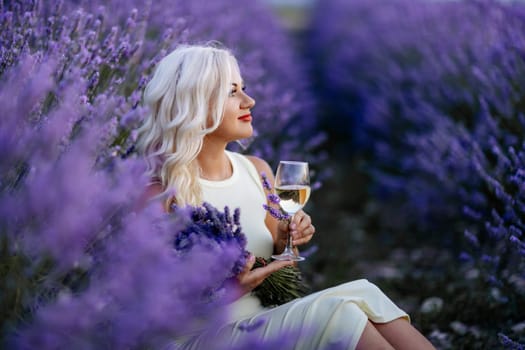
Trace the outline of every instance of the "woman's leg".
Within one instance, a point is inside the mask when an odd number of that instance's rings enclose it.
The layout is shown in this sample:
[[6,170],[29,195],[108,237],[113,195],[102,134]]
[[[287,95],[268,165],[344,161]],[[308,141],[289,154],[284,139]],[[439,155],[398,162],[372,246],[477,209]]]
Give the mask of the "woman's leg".
[[356,347],[356,350],[362,350],[360,349],[367,350],[395,350],[392,346],[379,332],[369,320],[367,323]]
[[435,347],[415,328],[405,319],[400,318],[387,323],[374,323],[373,325],[382,336],[384,338],[396,349],[416,350],[435,349]]

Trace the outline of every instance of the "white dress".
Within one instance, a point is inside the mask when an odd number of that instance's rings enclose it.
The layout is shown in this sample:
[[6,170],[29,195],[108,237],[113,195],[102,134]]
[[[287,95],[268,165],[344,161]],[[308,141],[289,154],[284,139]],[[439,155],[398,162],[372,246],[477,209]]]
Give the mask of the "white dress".
[[[409,320],[409,316],[392,302],[378,287],[364,279],[360,279],[305,296],[283,305],[270,309],[262,307],[257,297],[247,294],[230,305],[230,323],[215,331],[197,335],[176,341],[175,349],[213,349],[210,338],[222,345],[229,344],[233,348],[250,339],[256,338],[269,341],[276,339],[280,349],[324,349],[334,345],[338,349],[354,349],[363,331],[368,319],[377,323],[388,322],[401,317]],[[241,226],[247,238],[247,249],[256,256],[270,257],[273,252],[273,242],[271,234],[264,224],[266,212],[262,205],[267,202],[259,174],[250,160],[238,153],[226,152],[232,164],[233,174],[230,178],[223,181],[211,181],[200,179],[203,190],[204,201],[208,202],[221,210],[227,205],[232,209],[241,207]],[[285,332],[286,337],[279,337],[280,332]]]

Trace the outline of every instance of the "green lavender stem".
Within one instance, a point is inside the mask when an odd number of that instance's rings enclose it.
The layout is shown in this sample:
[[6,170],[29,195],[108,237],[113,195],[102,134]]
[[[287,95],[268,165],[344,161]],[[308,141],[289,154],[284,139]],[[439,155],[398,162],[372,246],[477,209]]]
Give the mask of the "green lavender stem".
[[[263,306],[268,307],[278,306],[308,294],[309,288],[304,281],[300,270],[294,266],[287,266],[273,273],[264,280],[259,286],[254,289],[252,293],[260,299]],[[254,268],[260,267],[265,265],[268,263],[266,259],[258,257],[254,265]]]

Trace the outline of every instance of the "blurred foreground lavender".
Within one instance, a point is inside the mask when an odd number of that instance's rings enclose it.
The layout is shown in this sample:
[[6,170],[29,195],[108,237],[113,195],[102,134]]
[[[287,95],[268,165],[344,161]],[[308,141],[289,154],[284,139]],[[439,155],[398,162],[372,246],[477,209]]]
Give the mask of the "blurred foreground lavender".
[[195,291],[204,289],[220,275],[204,266],[221,266],[225,258],[204,250],[198,251],[189,259],[177,259],[170,243],[181,224],[176,220],[163,217],[157,207],[147,208],[141,215],[133,214],[141,189],[146,183],[140,162],[132,160],[97,163],[98,148],[104,135],[97,121],[76,126],[69,121],[89,117],[88,107],[81,105],[76,84],[60,86],[68,99],[49,103],[54,88],[51,62],[39,63],[31,57],[25,57],[21,64],[3,75],[5,83],[0,90],[0,99],[6,108],[0,142],[5,155],[1,167],[0,226],[2,230],[1,280],[2,344],[15,348],[119,348],[152,344],[180,334],[203,312],[209,312],[208,307],[194,303]]
[[[445,299],[444,310],[426,321],[428,332],[448,322],[456,335],[454,346],[501,346],[499,332],[525,343],[525,333],[522,326],[525,305],[525,163],[525,9],[523,5],[486,0],[472,1],[360,1],[328,0],[318,6],[315,12],[311,49],[318,64],[317,77],[324,101],[325,124],[345,147],[343,153],[355,159],[368,179],[371,198],[368,203],[369,229],[379,232],[379,236],[413,248],[425,243],[453,255],[439,266],[435,260],[428,268],[441,271],[438,279],[450,273],[451,279],[446,286],[428,280],[435,288],[428,293],[440,293]],[[411,275],[417,268],[401,265],[407,273],[403,291],[408,292],[406,282],[422,284],[426,277]],[[454,319],[467,326],[460,332],[450,322]]]
[[[257,131],[264,139],[255,139],[248,150],[276,160],[282,157],[292,157],[305,149],[312,150],[309,160],[320,161],[323,155],[313,151],[322,139],[311,118],[301,118],[309,111],[310,99],[304,104],[295,103],[296,96],[308,96],[307,88],[286,44],[286,38],[265,8],[251,2],[241,10],[258,14],[247,17],[238,15],[241,9],[219,0],[212,7],[203,1],[181,2],[137,2],[134,9],[129,2],[66,1],[53,3],[34,1],[1,1],[0,6],[0,99],[3,114],[0,132],[0,231],[1,237],[0,344],[11,348],[68,348],[83,349],[156,347],[183,333],[196,322],[213,328],[225,317],[218,307],[224,300],[205,305],[194,302],[194,294],[220,282],[228,271],[220,269],[234,256],[225,251],[222,255],[198,248],[183,258],[174,255],[170,239],[181,227],[181,213],[163,217],[156,202],[135,215],[136,205],[147,180],[142,177],[142,162],[134,157],[135,130],[145,112],[140,103],[142,90],[155,63],[178,43],[220,40],[234,50],[244,68],[245,80],[259,102],[254,114]],[[254,25],[257,20],[266,29],[262,36]],[[296,137],[299,132],[312,137],[306,142]],[[266,346],[251,340],[254,349]],[[290,133],[292,138],[280,139],[281,133]],[[222,16],[211,15],[220,8]]]

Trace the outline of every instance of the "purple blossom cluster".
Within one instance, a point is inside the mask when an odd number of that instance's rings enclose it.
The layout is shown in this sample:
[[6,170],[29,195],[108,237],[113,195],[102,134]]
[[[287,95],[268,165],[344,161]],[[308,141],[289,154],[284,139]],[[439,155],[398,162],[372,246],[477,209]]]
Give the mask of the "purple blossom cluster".
[[322,64],[320,79],[328,107],[340,111],[339,118],[332,118],[329,126],[351,141],[346,143],[362,161],[371,181],[373,199],[379,207],[380,223],[384,229],[402,236],[407,232],[424,237],[432,236],[435,242],[452,250],[465,262],[465,269],[476,269],[487,286],[486,297],[512,312],[512,305],[522,304],[525,297],[525,237],[524,156],[525,108],[523,101],[525,82],[525,8],[523,4],[493,1],[357,1],[329,0],[318,7],[314,21],[312,46],[316,61]]
[[[46,106],[46,99],[54,88],[52,63],[38,61],[29,56],[4,74],[0,90],[0,99],[5,111],[0,137],[0,143],[4,156],[0,166],[0,227],[2,246],[0,261],[2,268],[1,288],[2,332],[0,336],[1,347],[27,349],[32,348],[124,348],[159,344],[184,332],[201,314],[206,314],[211,324],[224,316],[215,310],[220,298],[212,306],[195,303],[194,294],[218,282],[222,266],[235,257],[226,250],[220,257],[202,247],[196,247],[191,255],[183,258],[175,257],[172,243],[174,234],[183,228],[181,222],[184,213],[176,212],[172,218],[162,216],[159,203],[138,214],[133,210],[148,180],[143,177],[144,167],[141,161],[132,159],[100,164],[97,150],[103,136],[97,122],[84,123],[76,132],[68,121],[79,119],[86,110],[75,97],[78,90],[76,84],[61,87],[63,95],[72,97]],[[213,272],[207,266],[218,266]]]
[[183,255],[190,251],[194,245],[202,246],[219,254],[223,251],[236,251],[237,258],[234,263],[231,269],[231,274],[223,279],[233,278],[243,271],[250,253],[245,250],[246,246],[246,238],[241,229],[239,218],[240,218],[240,209],[236,207],[232,217],[229,207],[225,207],[223,213],[205,201],[202,206],[192,207],[190,206],[186,208],[188,219],[188,223],[175,235],[174,244],[175,249],[179,254]]
[[[175,287],[184,282],[190,290],[211,276],[192,268],[193,264],[201,265],[202,259],[216,264],[211,253],[203,251],[198,263],[190,260],[176,261],[166,235],[181,227],[162,228],[162,218],[151,213],[140,215],[133,214],[133,206],[146,182],[141,175],[145,168],[134,160],[123,161],[104,168],[97,166],[96,152],[98,124],[86,124],[72,137],[67,121],[83,111],[82,106],[73,99],[48,106],[46,114],[38,115],[52,87],[52,71],[47,63],[39,65],[29,57],[3,76],[4,80],[0,90],[0,99],[6,108],[0,138],[4,156],[1,164],[0,221],[2,248],[0,258],[3,269],[2,280],[2,346],[17,348],[120,348],[138,344],[168,333],[174,336],[195,314],[184,294]],[[202,280],[185,281],[184,271],[201,274]],[[65,88],[65,95],[74,95],[74,86]],[[186,321],[174,322],[173,318]]]
[[[261,179],[264,189],[268,192],[267,197],[268,201],[273,204],[279,206],[280,199],[273,191],[273,187],[269,182],[266,174],[261,172]],[[278,220],[290,220],[290,215],[279,208],[267,204],[263,204],[263,207],[270,215]]]
[[[462,209],[460,202],[451,207],[452,200],[442,200],[450,196],[457,199],[457,178],[473,181],[468,159],[476,146],[469,148],[467,139],[475,126],[487,131],[497,124],[504,145],[517,145],[520,128],[519,91],[516,87],[521,85],[520,54],[522,7],[501,4],[495,1],[449,2],[404,1],[398,0],[384,3],[376,1],[354,1],[350,5],[343,1],[332,0],[320,7],[317,12],[313,43],[318,61],[325,62],[323,90],[328,89],[325,98],[339,110],[347,135],[361,146],[361,150],[370,161],[367,167],[377,183],[377,195],[389,197],[406,195],[408,206],[419,213],[415,218],[419,224],[434,227]],[[440,187],[426,185],[425,174],[430,174],[440,182]],[[349,26],[341,27],[344,18],[352,20]],[[402,204],[400,212],[413,213]],[[486,111],[495,119],[496,124],[491,124]]]
[[44,3],[27,0],[4,4],[0,16],[0,26],[2,27],[0,59],[0,76],[28,57],[33,57],[36,64],[47,64],[51,72],[50,91],[40,111],[35,111],[36,116],[46,117],[48,108],[58,103],[69,103],[72,109],[83,109],[78,113],[74,113],[62,124],[74,133],[87,123],[97,123],[99,130],[95,131],[100,137],[96,148],[100,163],[129,153],[137,135],[133,130],[145,113],[140,103],[142,90],[150,70],[161,54],[160,49],[166,45],[166,41],[158,40],[158,50],[153,53],[151,49],[147,50],[148,39],[146,35],[148,24],[136,9],[129,9],[125,26],[110,25],[105,7],[99,7],[96,11],[88,12],[83,8],[68,6],[64,2]]
[[172,248],[174,234],[184,227],[182,223],[185,213],[178,213],[172,216],[157,214],[158,204],[148,209],[141,215],[131,213],[123,217],[121,229],[115,232],[102,243],[98,242],[93,266],[88,270],[84,288],[62,288],[54,301],[41,305],[29,326],[19,327],[17,337],[11,340],[19,348],[81,348],[92,349],[101,348],[160,347],[198,327],[216,326],[224,318],[224,311],[219,307],[231,298],[226,292],[204,301],[194,296],[206,294],[210,286],[217,285],[231,272],[222,266],[230,266],[238,258],[226,248],[219,254],[202,245],[195,245],[190,255],[178,256]]
[[[176,1],[138,2],[120,1],[67,1],[49,2],[21,0],[0,2],[0,98],[3,114],[0,130],[0,230],[2,271],[0,299],[2,326],[0,346],[11,348],[67,348],[84,349],[158,347],[189,330],[195,325],[214,327],[225,317],[220,305],[230,296],[218,296],[210,303],[196,302],[194,296],[221,282],[239,268],[239,250],[224,248],[221,255],[204,244],[194,244],[190,254],[177,255],[173,245],[174,236],[188,222],[187,211],[180,209],[169,215],[163,215],[157,202],[137,213],[136,206],[147,183],[142,162],[134,157],[135,130],[146,113],[141,104],[142,90],[156,62],[179,43],[219,40],[233,49],[242,64],[245,78],[258,102],[256,126],[259,136],[247,149],[273,160],[310,149],[311,162],[321,161],[323,155],[316,150],[323,137],[316,129],[308,107],[313,101],[285,36],[268,10],[255,2],[246,3],[242,8],[226,1]],[[232,218],[217,216],[218,222],[237,232],[238,213]]]
[[508,337],[503,334],[499,333],[498,336],[500,339],[501,343],[505,348],[506,349],[521,350],[525,349],[525,345],[517,343]]

